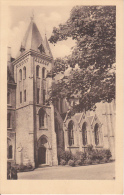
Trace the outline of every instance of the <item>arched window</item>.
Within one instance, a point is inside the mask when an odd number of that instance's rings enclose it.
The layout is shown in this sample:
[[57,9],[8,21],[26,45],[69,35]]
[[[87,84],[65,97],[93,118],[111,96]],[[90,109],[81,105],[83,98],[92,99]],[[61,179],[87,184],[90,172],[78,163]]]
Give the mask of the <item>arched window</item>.
[[82,126],[82,140],[84,147],[87,143],[87,132],[86,127],[87,125],[85,121]]
[[68,125],[68,142],[69,146],[72,146],[74,143],[74,129],[73,131],[74,124],[72,120],[71,120]]
[[94,132],[95,140],[95,144],[98,145],[99,143],[99,126],[97,122],[94,127]]
[[46,78],[45,77],[45,68],[43,66],[42,71],[42,79]]
[[26,67],[24,67],[23,70],[23,78],[26,79]]
[[45,122],[46,118],[46,112],[42,109],[40,109],[39,114],[39,128],[45,127],[46,125],[46,120]]
[[21,82],[22,79],[22,70],[20,68],[19,73],[19,78]]
[[7,115],[7,128],[11,128],[11,114],[9,112]]
[[36,77],[39,77],[39,65],[37,65],[36,68]]
[[11,104],[11,93],[9,91],[7,94],[7,104]]
[[12,159],[13,157],[13,148],[11,142],[11,140],[9,139],[7,139],[7,157],[8,159]]

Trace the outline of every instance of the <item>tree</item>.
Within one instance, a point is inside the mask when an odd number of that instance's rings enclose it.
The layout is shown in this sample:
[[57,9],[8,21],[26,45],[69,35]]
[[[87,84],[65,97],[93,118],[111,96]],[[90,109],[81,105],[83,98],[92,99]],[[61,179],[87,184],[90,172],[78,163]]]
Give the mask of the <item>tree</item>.
[[75,64],[79,65],[81,69],[72,69],[68,77],[63,75],[62,79],[54,84],[51,93],[51,98],[65,97],[68,99],[73,98],[77,93],[79,100],[79,104],[74,106],[75,111],[79,111],[93,109],[96,103],[101,101],[105,101],[110,102],[115,98],[115,56],[116,26],[116,11],[115,6],[76,6],[71,10],[70,17],[64,25],[60,24],[58,28],[53,28],[53,34],[50,38],[49,41],[54,44],[58,41],[66,40],[69,36],[76,40],[76,44],[72,51],[72,55],[67,58],[70,66],[74,68]]
[[69,37],[71,37],[77,41],[76,45],[73,50],[70,65],[73,66],[77,63],[82,67],[86,67],[95,63],[97,68],[98,67],[104,68],[110,66],[111,66],[111,64],[115,63],[115,52],[116,30],[116,7],[114,6],[76,6],[71,10],[70,17],[65,24],[61,25],[60,23],[59,28],[54,27],[53,31],[53,35],[51,36],[49,40],[51,43],[55,43],[58,41],[66,40]]

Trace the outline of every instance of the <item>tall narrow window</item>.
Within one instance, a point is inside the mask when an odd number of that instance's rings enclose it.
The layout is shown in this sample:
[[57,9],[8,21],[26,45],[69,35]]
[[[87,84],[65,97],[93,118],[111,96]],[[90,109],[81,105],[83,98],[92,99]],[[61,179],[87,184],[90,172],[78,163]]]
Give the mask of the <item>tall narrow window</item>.
[[39,128],[41,128],[45,126],[45,111],[42,109],[40,109],[39,114]]
[[12,159],[12,145],[10,145],[8,149],[9,150],[8,153],[8,159]]
[[7,128],[11,128],[11,114],[9,112],[7,115]]
[[46,78],[45,77],[45,68],[43,66],[42,71],[42,79]]
[[22,70],[20,68],[19,73],[19,78],[21,82],[22,79]]
[[23,78],[26,79],[26,67],[24,67],[23,70]]
[[39,104],[39,91],[40,91],[38,87],[37,89],[37,104]]
[[7,104],[11,104],[11,93],[9,91],[7,94]]
[[85,121],[82,126],[82,140],[84,147],[87,143],[87,134],[86,125],[87,125]]
[[46,92],[47,91],[43,90],[43,105],[45,105],[45,98]]
[[26,102],[26,90],[24,90],[24,102]]
[[7,138],[7,157],[8,159],[12,159],[13,157],[13,149],[11,141],[11,139]]
[[22,92],[20,92],[20,103],[22,103]]
[[36,69],[36,77],[39,77],[39,66],[37,64]]
[[94,127],[94,132],[95,140],[95,144],[98,145],[99,143],[99,130],[98,132],[99,126],[97,122]]
[[71,120],[68,125],[68,142],[69,146],[75,145],[74,144],[74,129],[73,131],[74,124],[72,120]]

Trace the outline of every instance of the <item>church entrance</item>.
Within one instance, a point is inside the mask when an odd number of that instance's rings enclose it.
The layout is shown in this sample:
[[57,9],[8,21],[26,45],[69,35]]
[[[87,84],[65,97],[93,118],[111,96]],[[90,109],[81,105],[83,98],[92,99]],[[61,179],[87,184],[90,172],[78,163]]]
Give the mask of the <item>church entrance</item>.
[[46,148],[44,147],[39,147],[38,152],[38,164],[46,164]]
[[38,164],[40,165],[45,164],[43,165],[48,165],[49,163],[49,148],[47,138],[45,135],[43,135],[39,138],[38,143]]

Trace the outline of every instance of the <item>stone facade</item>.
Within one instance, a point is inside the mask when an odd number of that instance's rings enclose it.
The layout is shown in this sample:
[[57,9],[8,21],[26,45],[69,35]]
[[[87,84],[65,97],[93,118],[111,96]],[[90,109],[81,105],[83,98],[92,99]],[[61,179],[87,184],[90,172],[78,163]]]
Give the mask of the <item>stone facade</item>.
[[38,30],[36,25],[32,19],[22,42],[18,56],[11,64],[13,68],[13,77],[16,84],[16,89],[14,93],[16,99],[12,99],[15,104],[15,113],[16,118],[13,118],[13,125],[17,124],[16,125],[16,134],[15,155],[15,160],[16,164],[25,164],[31,163],[35,167],[44,164],[52,166],[58,164],[57,157],[57,150],[56,135],[54,125],[54,109],[52,105],[47,105],[46,100],[48,97],[48,92],[51,82],[51,78],[46,78],[47,74],[51,69],[53,64],[53,58],[46,37],[44,42]]
[[8,53],[8,54],[7,71],[7,161],[14,163],[15,163],[15,153],[16,147],[15,149],[16,128],[16,122],[15,124],[16,118],[16,112],[15,114],[16,106],[16,84],[13,77],[13,70],[11,64],[12,60],[13,60],[10,55],[10,47]]
[[[59,114],[57,116],[58,121],[60,124],[59,126],[63,125],[63,134],[64,136],[59,137],[59,142],[62,143],[62,138],[64,142],[63,146],[62,144],[60,145],[64,147],[65,152],[66,151],[71,151],[72,153],[76,153],[76,151],[82,151],[84,152],[88,145],[93,145],[94,148],[98,149],[102,149],[102,148],[106,149],[110,149],[110,150],[112,154],[112,158],[115,159],[115,134],[114,136],[115,128],[115,101],[110,102],[112,103],[105,103],[101,102],[96,104],[96,110],[94,111],[89,111],[80,113],[76,113],[72,116],[70,117],[69,118],[67,110],[66,112],[64,120],[62,122],[62,113],[58,111]],[[70,105],[66,103],[66,110],[70,108]],[[63,107],[57,105],[57,108]]]

